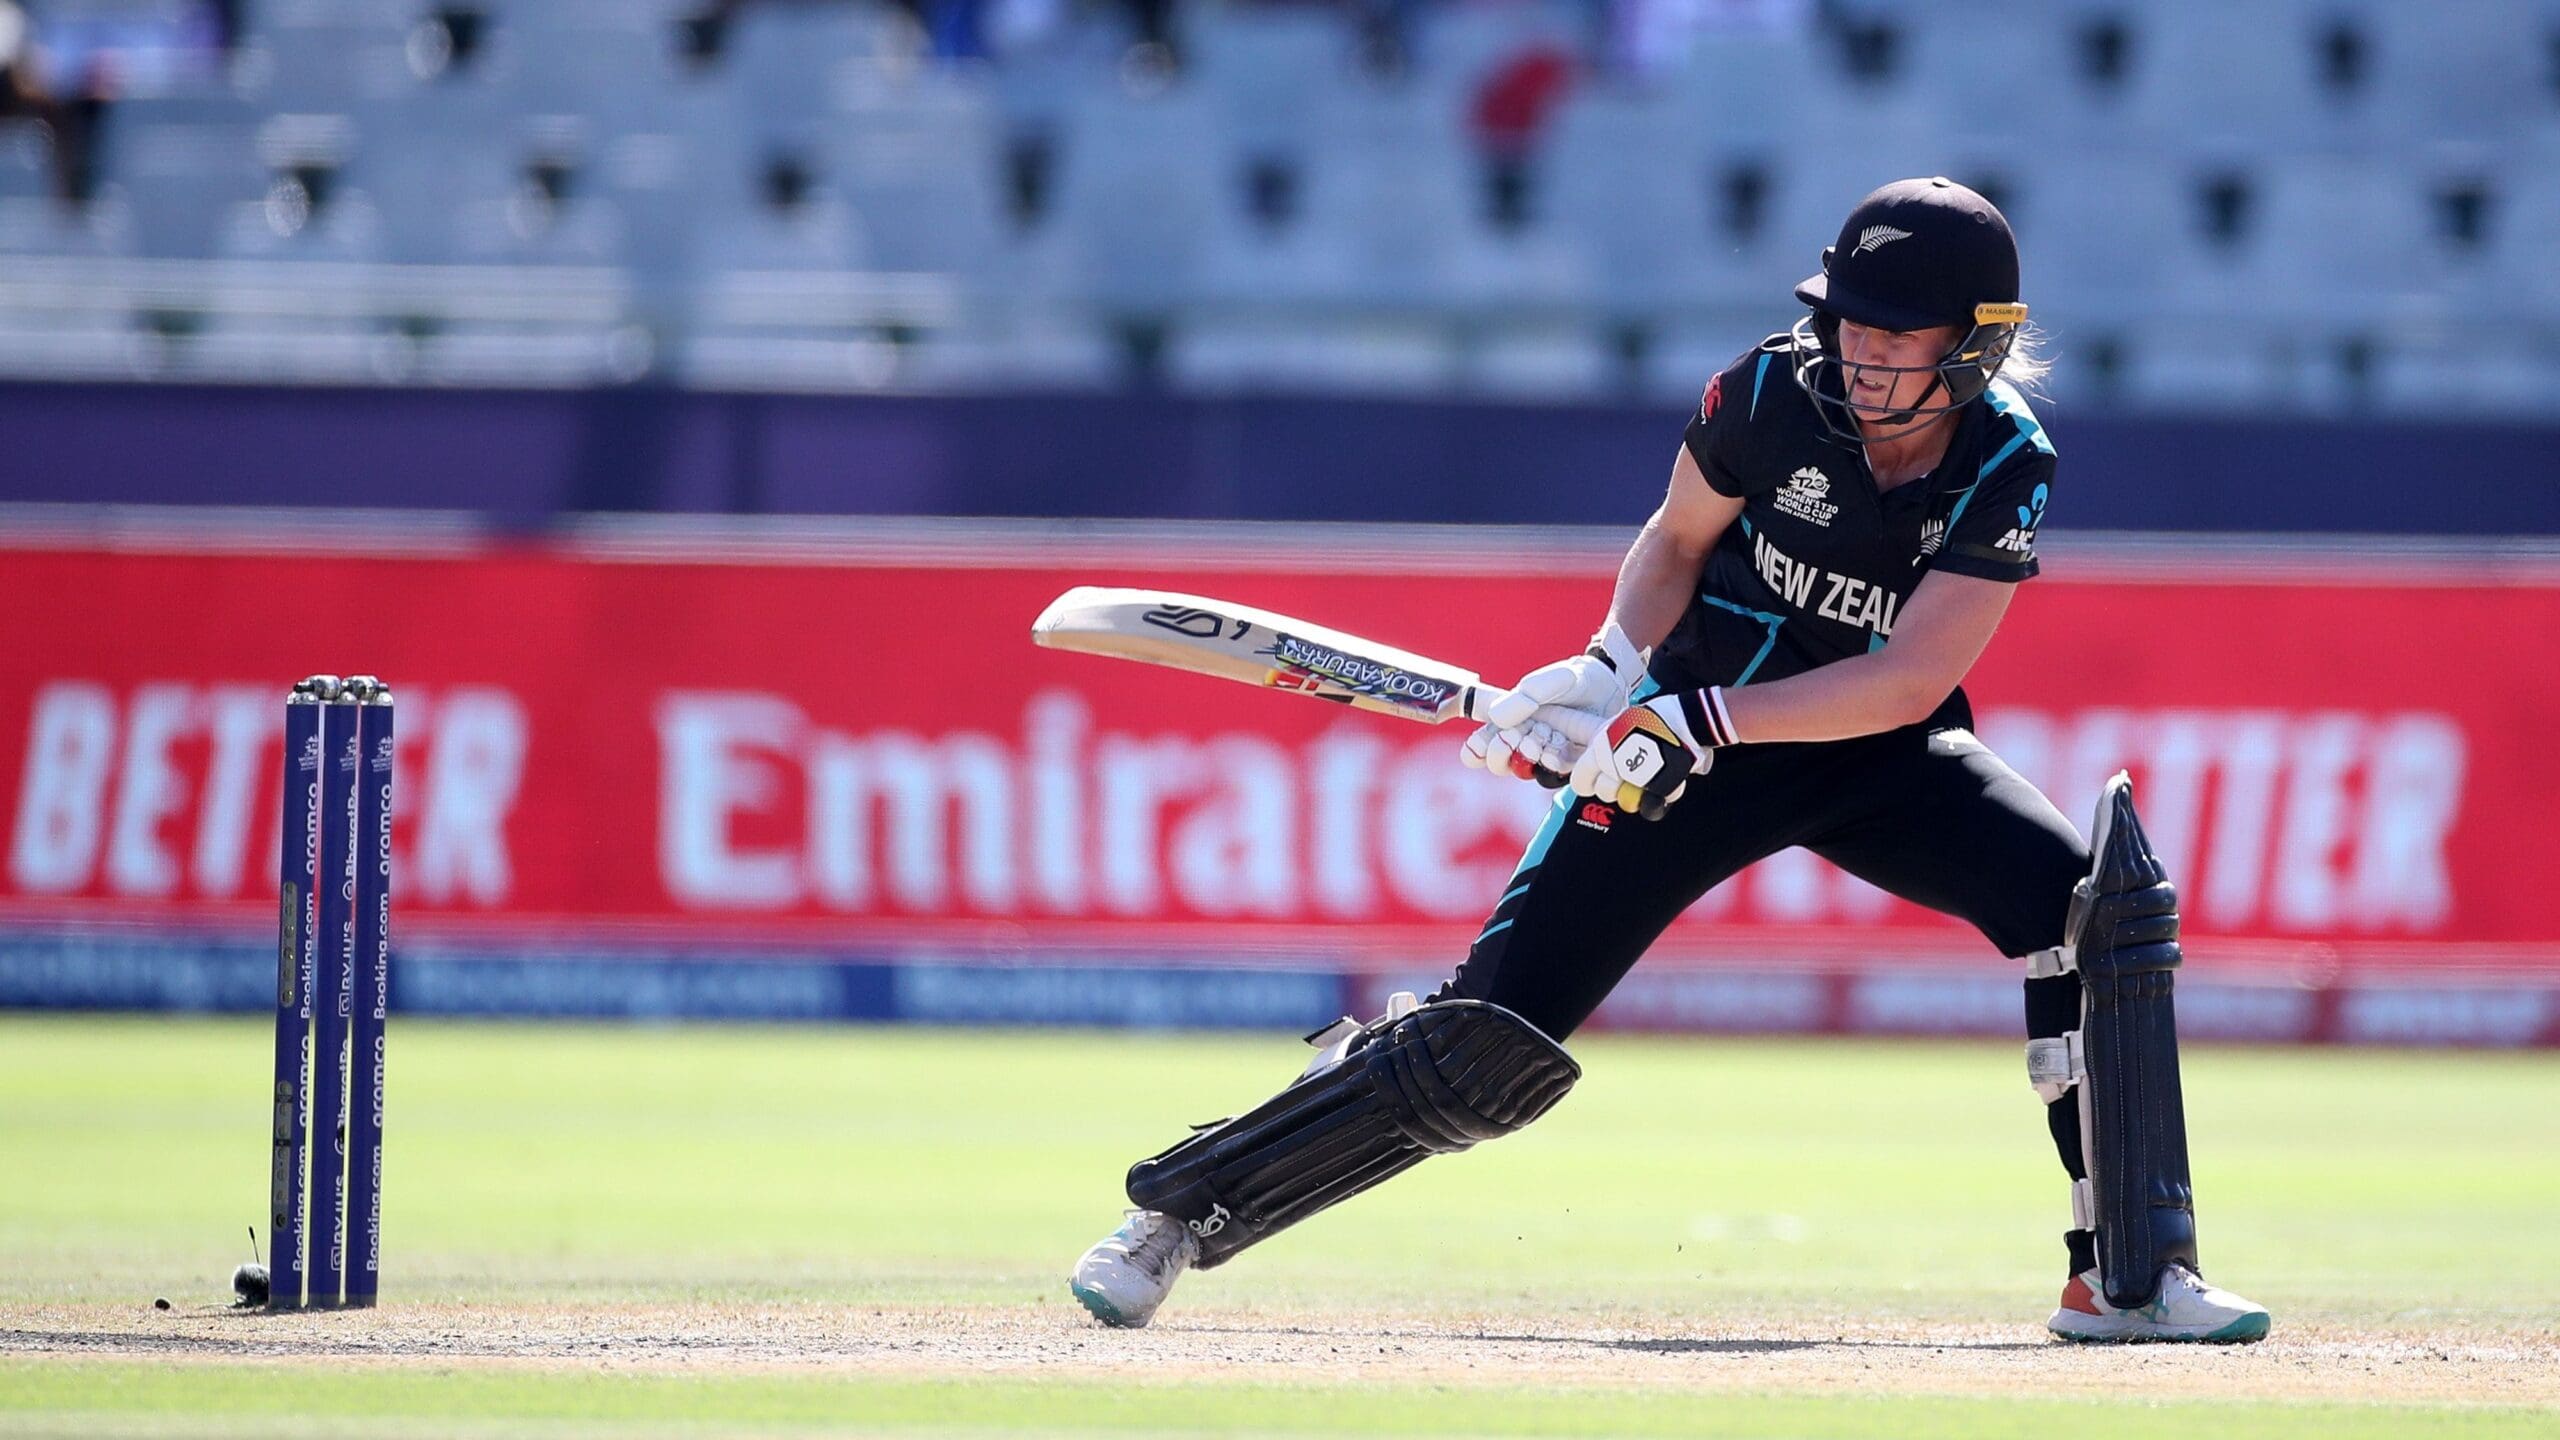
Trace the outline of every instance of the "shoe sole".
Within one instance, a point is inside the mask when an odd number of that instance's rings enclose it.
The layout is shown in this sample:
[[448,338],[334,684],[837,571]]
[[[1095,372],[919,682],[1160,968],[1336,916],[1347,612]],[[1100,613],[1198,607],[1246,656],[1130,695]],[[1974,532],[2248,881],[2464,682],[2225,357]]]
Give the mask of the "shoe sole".
[[2251,1343],[2265,1338],[2271,1330],[2271,1317],[2265,1312],[2242,1316],[2202,1338],[2208,1343]]
[[1128,1318],[1099,1290],[1077,1282],[1070,1282],[1071,1293],[1093,1317],[1106,1326],[1117,1328],[1143,1328],[1148,1317],[1133,1321]]
[[2263,1339],[2271,1329],[2271,1318],[2267,1313],[2245,1314],[2212,1331],[2192,1334],[2153,1330],[2133,1329],[2115,1333],[2086,1333],[2063,1329],[2048,1322],[2051,1333],[2068,1342],[2082,1344],[2200,1343],[2209,1344],[2235,1344],[2250,1343]]

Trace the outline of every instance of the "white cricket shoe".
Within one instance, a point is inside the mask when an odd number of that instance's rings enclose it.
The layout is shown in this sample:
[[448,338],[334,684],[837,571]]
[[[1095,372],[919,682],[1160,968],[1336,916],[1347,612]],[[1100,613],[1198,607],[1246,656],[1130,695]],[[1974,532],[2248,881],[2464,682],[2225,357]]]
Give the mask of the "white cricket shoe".
[[1146,1326],[1179,1277],[1198,1256],[1198,1241],[1180,1220],[1161,1212],[1133,1208],[1119,1229],[1089,1249],[1078,1263],[1069,1284],[1072,1293],[1093,1316],[1107,1326],[1134,1328]]
[[2047,1323],[2052,1333],[2073,1341],[2246,1343],[2263,1339],[2270,1331],[2270,1315],[2264,1307],[2208,1283],[2182,1264],[2168,1265],[2153,1302],[2134,1310],[2118,1310],[2107,1301],[2094,1269],[2075,1276],[2066,1284],[2059,1306]]

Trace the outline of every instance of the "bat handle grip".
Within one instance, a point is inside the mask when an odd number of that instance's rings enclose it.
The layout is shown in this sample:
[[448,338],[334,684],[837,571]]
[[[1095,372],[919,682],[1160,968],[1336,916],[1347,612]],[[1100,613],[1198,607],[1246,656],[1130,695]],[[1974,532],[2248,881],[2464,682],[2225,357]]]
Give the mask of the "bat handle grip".
[[1465,698],[1464,711],[1465,718],[1480,723],[1491,723],[1491,706],[1509,697],[1510,692],[1502,687],[1479,682],[1468,687]]

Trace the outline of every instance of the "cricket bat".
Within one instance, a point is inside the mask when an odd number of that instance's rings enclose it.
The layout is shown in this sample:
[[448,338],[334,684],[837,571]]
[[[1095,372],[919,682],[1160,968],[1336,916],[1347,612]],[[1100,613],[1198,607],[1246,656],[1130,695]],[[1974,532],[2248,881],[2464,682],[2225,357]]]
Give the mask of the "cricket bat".
[[1032,624],[1032,638],[1040,646],[1140,661],[1312,696],[1383,714],[1434,724],[1459,719],[1483,722],[1491,704],[1509,692],[1483,682],[1476,672],[1302,620],[1220,600],[1171,592],[1085,586],[1062,593]]

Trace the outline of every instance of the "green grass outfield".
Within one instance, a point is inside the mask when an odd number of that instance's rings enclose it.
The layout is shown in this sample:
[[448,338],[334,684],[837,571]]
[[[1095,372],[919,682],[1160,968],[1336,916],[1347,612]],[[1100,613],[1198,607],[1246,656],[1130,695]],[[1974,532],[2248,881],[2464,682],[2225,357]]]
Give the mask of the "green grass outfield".
[[[1806,1382],[1705,1399],[1676,1385],[1553,1388],[1516,1374],[1462,1384],[1268,1376],[882,1373],[826,1364],[611,1370],[589,1359],[318,1367],[137,1353],[69,1354],[34,1333],[71,1324],[149,1335],[154,1295],[187,1309],[218,1300],[264,1206],[269,1028],[257,1021],[0,1017],[0,1433],[331,1434],[322,1414],[375,1416],[354,1434],[779,1433],[844,1427],[885,1433],[2039,1435],[2199,1431],[2217,1434],[2552,1435],[2560,1410],[2441,1395],[2396,1406],[2386,1384],[2358,1400],[2167,1392],[2145,1406],[1932,1379],[1910,1394],[1839,1393]],[[1305,1055],[1286,1038],[887,1030],[469,1026],[399,1023],[391,1047],[384,1312],[462,1304],[613,1313],[616,1307],[991,1307],[1074,1323],[1061,1279],[1077,1252],[1114,1222],[1127,1161],[1274,1089]],[[2031,1341],[2060,1283],[2064,1189],[2015,1045],[1592,1039],[1575,1044],[1589,1075],[1555,1113],[1522,1135],[1431,1164],[1217,1272],[1189,1278],[1174,1305],[1189,1320],[1362,1311],[1655,1333],[1859,1322],[2011,1327]],[[2547,1350],[2560,1312],[2560,1062],[2547,1057],[2206,1049],[2188,1058],[2191,1128],[2208,1268],[2277,1311],[2278,1333],[2460,1335]]]
[[71,1367],[33,1368],[0,1361],[8,1422],[67,1433],[363,1436],[432,1416],[433,1434],[820,1434],[848,1430],[887,1435],[1225,1435],[1320,1440],[1338,1436],[1719,1437],[1890,1435],[1899,1440],[2041,1440],[2089,1435],[2320,1436],[2324,1440],[2387,1440],[2551,1435],[2551,1417],[2513,1409],[2213,1401],[2139,1404],[1920,1396],[1692,1395],[1665,1392],[1243,1384],[1104,1386],[1089,1382],[855,1380],[822,1376],[619,1377],[611,1381],[564,1374],[357,1374],[307,1368],[234,1370],[209,1376],[134,1366],[100,1374]]

